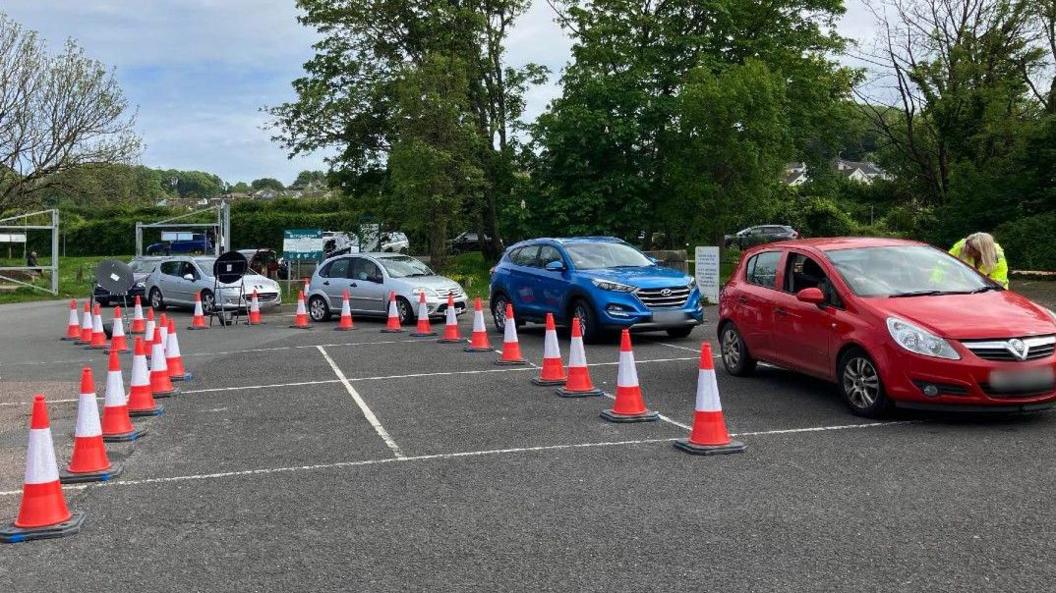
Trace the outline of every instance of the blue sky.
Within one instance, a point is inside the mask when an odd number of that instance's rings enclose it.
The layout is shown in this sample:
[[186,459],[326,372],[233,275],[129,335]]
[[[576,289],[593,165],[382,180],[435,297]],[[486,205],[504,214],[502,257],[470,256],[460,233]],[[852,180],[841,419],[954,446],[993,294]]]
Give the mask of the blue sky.
[[[91,0],[83,2],[64,0],[4,0],[1,10],[30,29],[38,30],[52,47],[59,47],[67,37],[74,37],[91,56],[115,67],[126,95],[138,108],[137,127],[147,146],[141,162],[151,167],[208,170],[231,182],[268,176],[290,183],[301,169],[325,168],[322,155],[288,160],[284,151],[270,140],[268,131],[262,129],[268,118],[259,108],[292,99],[291,81],[302,73],[301,66],[310,56],[315,33],[297,24],[294,0]],[[535,117],[559,91],[558,76],[569,55],[569,42],[553,21],[553,15],[545,1],[537,0],[510,36],[509,59],[514,64],[532,61],[549,66],[554,74],[549,84],[533,89],[528,98],[528,117]],[[869,34],[869,16],[858,0],[848,0],[848,14],[839,28],[847,36],[861,37]]]

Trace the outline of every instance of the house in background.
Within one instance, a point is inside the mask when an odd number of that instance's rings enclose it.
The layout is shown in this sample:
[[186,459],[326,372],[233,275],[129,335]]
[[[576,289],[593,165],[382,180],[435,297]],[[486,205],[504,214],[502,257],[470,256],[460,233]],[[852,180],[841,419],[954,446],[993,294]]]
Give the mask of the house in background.
[[[878,179],[888,180],[892,178],[874,163],[865,161],[861,162],[838,159],[832,163],[835,171],[844,177],[852,181],[865,184],[871,184]],[[807,183],[810,179],[807,170],[806,163],[797,162],[787,164],[783,176],[783,181],[786,185],[794,187]]]

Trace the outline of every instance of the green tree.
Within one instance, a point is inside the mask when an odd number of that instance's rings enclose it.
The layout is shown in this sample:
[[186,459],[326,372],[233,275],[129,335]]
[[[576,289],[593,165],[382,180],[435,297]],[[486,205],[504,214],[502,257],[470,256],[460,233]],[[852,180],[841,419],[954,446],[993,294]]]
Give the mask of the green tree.
[[261,178],[252,181],[250,184],[251,190],[257,191],[267,189],[278,191],[283,191],[285,188],[283,184],[278,180],[273,178]]
[[247,183],[243,181],[239,181],[232,186],[231,185],[230,191],[234,193],[248,193],[251,191],[251,187]]
[[300,172],[294,182],[290,185],[290,189],[303,189],[312,186],[325,187],[327,182],[326,172],[322,171],[317,171],[306,170]]
[[[434,0],[411,4],[386,0],[298,0],[298,5],[304,12],[301,22],[318,30],[323,37],[314,47],[316,55],[304,65],[307,75],[292,82],[298,99],[270,109],[277,132],[275,139],[295,155],[322,149],[337,150],[329,163],[343,186],[352,186],[365,176],[369,187],[382,177],[393,149],[400,143],[399,98],[400,81],[409,68],[421,68],[435,56],[457,57],[465,70],[466,99],[460,119],[472,125],[477,136],[475,161],[484,174],[484,188],[466,208],[478,228],[494,239],[488,250],[494,257],[501,245],[498,211],[510,199],[516,143],[512,132],[524,110],[524,94],[530,84],[542,82],[546,71],[535,64],[513,69],[506,64],[505,45],[513,21],[526,10],[529,0],[469,0],[457,2]],[[374,194],[378,198],[392,200],[389,194]]]

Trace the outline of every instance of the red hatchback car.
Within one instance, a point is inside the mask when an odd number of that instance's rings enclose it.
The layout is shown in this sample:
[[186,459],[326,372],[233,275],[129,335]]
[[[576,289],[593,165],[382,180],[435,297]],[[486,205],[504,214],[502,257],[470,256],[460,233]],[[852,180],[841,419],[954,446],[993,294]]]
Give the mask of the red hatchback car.
[[833,238],[779,242],[747,250],[731,280],[722,288],[718,329],[723,363],[729,373],[739,376],[751,374],[758,360],[835,382],[853,413],[873,418],[893,407],[928,408],[956,408],[980,411],[1030,411],[1051,407],[1056,399],[1056,316],[1053,312],[997,285],[947,253],[924,244],[901,240],[864,238]]

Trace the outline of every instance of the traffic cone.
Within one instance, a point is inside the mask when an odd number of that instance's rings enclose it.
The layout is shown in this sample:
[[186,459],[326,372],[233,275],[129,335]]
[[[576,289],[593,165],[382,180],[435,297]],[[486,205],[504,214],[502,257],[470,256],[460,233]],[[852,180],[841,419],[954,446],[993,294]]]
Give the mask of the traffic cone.
[[161,398],[170,397],[178,394],[178,390],[174,387],[170,378],[167,363],[165,350],[161,343],[155,343],[152,348],[152,352],[150,368],[150,382],[152,393],[155,398]]
[[134,299],[134,313],[131,326],[130,333],[134,335],[139,335],[145,333],[145,321],[140,296],[136,295]]
[[148,308],[143,337],[144,344],[148,346],[153,344],[155,338],[156,326],[154,312],[154,308]]
[[92,342],[93,328],[94,324],[91,303],[90,301],[85,304],[84,312],[82,317],[80,338],[76,343],[80,345],[88,345]]
[[191,326],[188,327],[188,330],[200,330],[209,329],[205,319],[202,305],[200,293],[195,293],[195,306]]
[[167,342],[166,355],[166,365],[168,369],[169,377],[171,381],[184,381],[192,379],[192,375],[185,370],[181,355],[174,321],[170,320]]
[[305,305],[305,294],[303,291],[299,293],[298,302],[296,310],[295,323],[289,327],[299,329],[311,329]]
[[128,405],[129,415],[133,417],[148,416],[156,416],[162,414],[164,410],[163,406],[156,404],[153,394],[146,356],[146,347],[143,339],[138,337],[134,341],[134,355],[131,373],[130,392],[128,399]]
[[485,324],[481,300],[478,296],[474,303],[474,317],[473,326],[470,343],[465,349],[466,352],[493,352]]
[[65,483],[76,483],[100,481],[106,481],[120,474],[121,466],[117,464],[112,464],[108,458],[103,438],[92,371],[88,366],[82,370],[80,395],[78,401],[78,408],[73,451],[69,465],[60,474],[60,482]]
[[71,513],[68,508],[61,488],[44,395],[35,395],[30,423],[25,476],[19,512],[13,523],[0,530],[0,542],[13,543],[65,536],[79,532],[84,519],[83,512]]
[[70,304],[66,335],[60,339],[63,341],[78,341],[80,338],[80,322],[78,316],[77,303],[75,299],[71,299]]
[[617,384],[614,404],[612,409],[601,412],[601,417],[609,421],[622,423],[655,421],[659,419],[659,413],[646,409],[638,379],[635,360],[632,348],[630,330],[624,329],[621,335],[621,341],[619,361],[617,375]]
[[123,442],[134,441],[143,435],[145,431],[136,430],[130,419],[119,356],[116,350],[110,349],[106,388],[102,419],[102,437],[105,442]]
[[534,384],[545,386],[563,385],[567,379],[561,356],[558,338],[556,331],[555,322],[552,313],[547,313],[546,320],[546,328],[544,340],[544,353],[540,376],[530,379]]
[[114,312],[114,316],[112,324],[112,329],[109,351],[126,352],[129,350],[126,336],[124,332],[123,325],[122,312],[120,307],[115,307]]
[[152,359],[154,354],[153,349],[153,345],[160,345],[162,349],[162,354],[164,354],[167,347],[169,320],[165,314],[161,314],[155,333],[155,339],[149,351],[151,352],[150,356]]
[[248,318],[248,325],[259,325],[263,323],[261,317],[261,316],[257,291],[255,289],[252,294]]
[[349,291],[345,289],[342,296],[342,306],[340,316],[339,325],[334,329],[337,331],[349,331],[357,329],[354,324],[353,321],[350,308],[350,298]]
[[463,343],[465,340],[461,337],[458,323],[457,314],[454,304],[454,297],[450,293],[447,300],[446,315],[446,319],[443,337],[438,340],[439,343]]
[[496,364],[505,366],[520,365],[526,365],[527,361],[522,356],[517,335],[516,326],[512,304],[507,303],[505,311],[504,336],[502,353]]
[[419,295],[419,299],[417,321],[416,331],[410,335],[413,337],[430,337],[438,335],[432,330],[429,318],[428,309],[425,293],[421,292]]
[[386,327],[379,331],[383,333],[401,333],[404,331],[401,326],[396,300],[395,292],[390,292],[389,297],[388,315]]
[[107,344],[106,337],[102,320],[101,309],[101,305],[95,304],[92,320],[92,329],[91,338],[87,348],[94,349],[107,349]]
[[694,454],[707,455],[737,453],[743,452],[747,447],[742,443],[730,439],[722,411],[714,368],[712,349],[709,343],[703,342],[700,356],[694,420],[691,434],[688,440],[680,440],[673,442],[676,448]]
[[562,397],[583,397],[604,395],[602,391],[594,387],[589,372],[586,359],[580,323],[578,318],[572,317],[571,338],[567,380],[565,386],[557,390],[557,394]]

